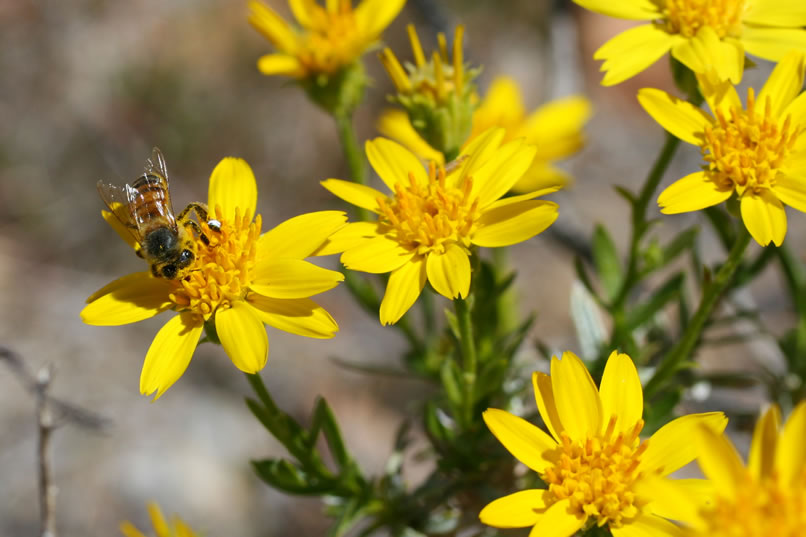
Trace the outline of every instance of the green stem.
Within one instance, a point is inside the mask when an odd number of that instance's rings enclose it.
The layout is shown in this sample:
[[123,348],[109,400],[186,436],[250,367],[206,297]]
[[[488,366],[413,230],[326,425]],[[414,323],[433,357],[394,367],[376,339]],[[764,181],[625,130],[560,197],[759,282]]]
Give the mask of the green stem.
[[790,365],[800,364],[800,371],[801,377],[806,376],[806,271],[797,258],[791,252],[785,243],[780,247],[776,248],[790,293],[793,299],[798,318],[795,334],[795,342],[794,355],[789,358],[795,363]]
[[647,229],[646,213],[649,203],[653,196],[680,143],[679,139],[671,134],[667,133],[665,143],[646,179],[641,191],[632,206],[632,232],[627,270],[618,294],[614,302],[614,309],[617,310],[622,308],[635,282],[638,272],[638,260],[640,252],[640,242]]
[[[353,125],[352,119],[352,115],[348,113],[334,114],[333,116],[337,126],[339,137],[343,152],[348,165],[350,176],[350,180],[361,185],[366,185],[368,181],[367,176],[367,170],[364,159],[363,152],[360,148]],[[370,217],[370,212],[361,207],[355,207],[356,218],[360,221],[367,221]]]
[[644,389],[645,397],[649,397],[662,387],[665,382],[676,373],[682,362],[689,357],[700,337],[706,322],[710,316],[718,300],[731,282],[735,273],[741,262],[745,251],[751,239],[744,226],[740,224],[740,230],[727,259],[704,290],[700,304],[677,344],[668,353]]
[[475,392],[475,387],[477,364],[476,348],[474,338],[471,314],[467,299],[457,298],[453,300],[459,332],[459,336],[463,362],[463,413],[462,418],[466,426],[472,423]]

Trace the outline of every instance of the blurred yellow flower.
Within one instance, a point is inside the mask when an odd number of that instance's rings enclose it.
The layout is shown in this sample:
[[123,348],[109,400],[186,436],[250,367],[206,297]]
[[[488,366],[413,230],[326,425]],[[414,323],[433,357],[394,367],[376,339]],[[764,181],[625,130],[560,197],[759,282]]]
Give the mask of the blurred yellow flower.
[[772,61],[780,61],[791,48],[806,49],[806,3],[801,0],[572,0],[577,4],[588,9],[608,16],[650,22],[625,31],[611,39],[595,52],[594,59],[605,61],[600,70],[606,72],[602,84],[607,86],[617,84],[643,71],[667,52],[697,74],[707,74],[712,67],[719,80],[730,80],[736,84],[741,81],[745,60],[745,52]]
[[[166,521],[158,505],[154,502],[148,503],[148,509],[156,537],[197,537],[198,535],[182,520],[176,516],[172,517],[170,523]],[[140,532],[131,522],[125,521],[120,524],[120,530],[125,537],[147,537],[144,533]]]
[[534,158],[535,148],[517,140],[502,144],[504,129],[493,129],[481,135],[465,148],[457,161],[446,169],[431,162],[426,172],[418,157],[391,140],[380,138],[367,142],[366,151],[371,165],[392,192],[390,196],[372,188],[336,179],[328,179],[322,183],[329,191],[348,202],[376,213],[377,221],[352,223],[335,233],[323,249],[323,253],[344,252],[340,259],[348,269],[374,273],[391,273],[380,309],[380,321],[384,324],[396,323],[416,300],[428,279],[435,291],[448,298],[467,297],[471,278],[470,254],[475,246],[494,247],[511,245],[529,239],[546,229],[557,217],[558,205],[552,202],[533,199],[557,189],[546,189],[510,198],[500,199],[525,172]]
[[482,523],[501,528],[533,527],[530,536],[569,537],[583,528],[608,525],[613,537],[658,536],[679,535],[680,528],[669,520],[686,522],[697,516],[698,504],[690,499],[707,497],[707,485],[701,480],[670,480],[669,475],[694,459],[697,454],[689,436],[702,425],[721,433],[728,421],[721,412],[687,415],[669,422],[647,440],[641,441],[639,435],[644,425],[642,387],[631,357],[614,351],[608,359],[599,391],[581,360],[571,352],[564,352],[561,359],[551,358],[551,376],[537,372],[532,375],[538,410],[551,435],[519,417],[499,409],[489,409],[482,414],[488,427],[509,452],[525,465],[539,474],[548,488],[518,491],[486,505],[479,516]]
[[[311,213],[292,218],[260,236],[262,217],[256,214],[257,188],[253,172],[245,160],[228,157],[219,162],[210,177],[208,202],[221,229],[212,231],[207,222],[199,223],[210,244],[196,237],[196,258],[190,274],[180,281],[154,277],[150,270],[125,276],[107,285],[89,297],[80,317],[85,323],[100,326],[115,326],[144,320],[167,310],[179,312],[157,334],[147,353],[140,379],[141,393],[159,398],[185,371],[206,325],[214,328],[222,345],[236,367],[247,373],[254,373],[265,367],[268,351],[268,341],[264,323],[295,334],[317,338],[331,338],[338,329],[331,315],[308,297],[335,287],[344,278],[341,273],[317,267],[303,259],[316,253],[331,233],[343,226],[346,221],[345,213],[337,211]],[[128,243],[134,247],[132,236],[112,214],[104,210],[104,217]]]
[[742,105],[737,93],[730,83],[711,84],[701,77],[702,90],[713,115],[707,113],[658,89],[642,89],[637,97],[645,110],[668,131],[682,140],[699,147],[705,161],[704,169],[677,180],[660,194],[658,201],[664,214],[675,214],[703,209],[728,200],[735,192],[740,201],[742,220],[753,238],[764,247],[771,242],[780,247],[786,234],[787,220],[783,203],[806,213],[806,93],[801,93],[806,65],[803,53],[792,52],[778,64],[757,96],[753,88],[749,88],[746,109]]
[[300,28],[293,28],[273,10],[261,2],[249,1],[249,22],[273,44],[278,52],[262,56],[258,62],[258,69],[265,75],[283,75],[296,78],[304,78],[322,73],[333,74],[354,62],[379,39],[381,34],[403,8],[406,0],[363,0],[353,9],[351,0],[327,0],[323,7],[314,0],[289,0],[289,6]]
[[[571,179],[566,172],[555,167],[552,162],[570,156],[581,148],[585,141],[583,127],[591,113],[591,103],[583,96],[572,96],[548,102],[526,116],[520,89],[513,79],[506,77],[498,77],[493,81],[487,94],[473,114],[471,135],[468,143],[481,133],[492,127],[503,127],[506,132],[504,141],[520,138],[536,146],[537,152],[533,163],[524,175],[513,187],[514,192],[525,192],[555,186],[562,188],[568,185]],[[381,133],[400,142],[423,159],[434,160],[440,163],[444,162],[443,154],[427,144],[412,126],[407,114],[402,110],[388,109],[381,116],[377,125]]]
[[780,411],[777,406],[770,407],[757,422],[751,443],[747,467],[744,466],[738,454],[727,437],[707,429],[695,431],[694,441],[699,445],[698,461],[703,472],[711,481],[715,490],[715,501],[701,511],[701,517],[689,535],[694,537],[801,537],[806,534],[806,400],[795,408],[783,429],[780,424]]

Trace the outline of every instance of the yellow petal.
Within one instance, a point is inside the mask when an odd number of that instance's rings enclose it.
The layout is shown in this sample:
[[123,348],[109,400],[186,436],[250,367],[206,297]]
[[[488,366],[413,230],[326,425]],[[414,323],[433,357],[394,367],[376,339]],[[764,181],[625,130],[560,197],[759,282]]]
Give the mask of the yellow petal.
[[526,200],[498,207],[484,212],[478,222],[478,229],[471,239],[472,244],[484,247],[496,247],[512,245],[529,239],[547,229],[558,217],[558,204],[542,200]]
[[800,94],[803,87],[804,73],[806,66],[806,59],[801,51],[790,51],[773,70],[759,94],[757,100],[762,109],[766,110],[768,98],[771,105],[771,112],[774,117],[782,117],[784,111],[793,100]]
[[609,0],[573,0],[573,2],[589,10],[609,16],[617,18],[636,20],[650,20],[661,18],[662,14],[654,3],[649,0],[621,0],[617,1]]
[[491,128],[477,136],[464,146],[460,153],[459,159],[462,163],[457,171],[451,174],[448,178],[449,183],[455,186],[461,185],[465,181],[468,176],[476,177],[476,171],[495,155],[506,133],[503,128]]
[[336,179],[329,179],[321,182],[322,186],[335,195],[345,201],[353,205],[364,208],[373,212],[378,213],[378,199],[388,200],[387,196],[374,188],[348,181]]
[[249,1],[249,22],[252,26],[266,37],[275,47],[284,52],[292,54],[298,49],[297,39],[291,27],[277,13],[267,6],[260,2],[254,1]]
[[680,527],[671,522],[657,516],[646,514],[641,514],[634,519],[617,528],[613,527],[610,528],[613,537],[682,537],[686,535],[685,531]]
[[369,41],[371,41],[378,37],[395,18],[399,13],[405,4],[405,0],[363,0],[354,11],[356,23],[362,34],[366,36]]
[[778,472],[784,487],[791,487],[802,486],[804,473],[806,469],[806,401],[803,401],[796,406],[787,420],[779,439],[775,454],[775,468]]
[[220,161],[211,174],[209,185],[208,204],[211,210],[220,207],[223,213],[223,217],[228,221],[233,221],[238,207],[241,217],[246,216],[251,221],[254,216],[257,199],[257,187],[255,177],[251,168],[243,159],[232,157],[226,157]]
[[440,165],[444,165],[444,158],[441,152],[431,147],[419,134],[412,125],[406,111],[399,109],[385,109],[376,123],[376,127],[381,134],[387,137],[398,141],[422,160],[431,160],[436,162]]
[[589,100],[581,96],[571,96],[551,101],[541,106],[527,118],[522,128],[518,130],[518,135],[524,136],[528,142],[537,146],[537,159],[553,160],[565,157],[577,151],[581,146],[584,140],[581,130],[591,115],[592,106]]
[[[806,92],[804,92],[799,95],[787,106],[782,115],[785,119],[788,115],[792,117],[791,122],[794,125],[801,126],[802,129],[806,122]],[[799,137],[798,141],[803,142]]]
[[498,200],[488,207],[488,211],[516,204],[526,200],[530,200],[539,197],[553,193],[560,189],[556,186],[550,186],[541,189],[522,194],[505,197]]
[[171,530],[162,513],[158,505],[154,502],[149,502],[147,506],[152,525],[158,537],[167,536],[171,535]]
[[651,88],[643,88],[638,93],[638,100],[647,113],[669,132],[682,140],[693,145],[700,145],[704,135],[705,127],[711,124],[713,120],[707,113],[687,102],[672,96],[662,90]]
[[251,292],[247,297],[247,301],[254,309],[256,314],[260,321],[273,327],[294,334],[312,338],[325,339],[332,338],[338,330],[338,326],[334,319],[327,311],[312,300],[306,298],[296,299],[279,299],[267,297]]
[[378,232],[378,222],[355,222],[348,224],[340,229],[330,236],[323,246],[315,252],[315,255],[328,255],[343,252],[347,250],[358,246],[367,240],[380,236]]
[[296,57],[281,53],[265,54],[259,58],[257,64],[258,70],[263,74],[268,76],[281,75],[296,78],[302,78],[306,73],[305,68]]
[[492,158],[472,174],[473,182],[473,190],[471,196],[478,195],[478,208],[484,209],[507,193],[529,168],[533,162],[537,149],[531,145],[524,145],[521,139],[508,143],[501,147]]
[[289,0],[289,5],[293,14],[299,25],[305,28],[310,28],[314,26],[314,10],[316,5],[315,0]]
[[533,526],[547,508],[546,498],[550,493],[544,489],[530,489],[517,492],[498,499],[485,506],[479,514],[480,521],[484,524],[498,528],[517,528]]
[[[131,231],[123,222],[122,218],[128,218],[124,215],[118,216],[110,211],[102,210],[101,212],[104,219],[123,240],[136,251],[140,250],[140,246]],[[119,209],[115,211],[118,214]]]
[[512,192],[521,193],[549,189],[556,191],[568,187],[573,183],[573,179],[568,173],[545,162],[536,157],[529,169],[526,172],[512,187]]
[[706,172],[700,171],[688,175],[678,180],[668,187],[659,195],[658,202],[663,214],[675,214],[699,210],[716,205],[728,199],[733,191],[733,186],[722,186],[713,181]]
[[288,219],[259,237],[257,244],[257,257],[270,256],[275,259],[286,258],[302,259],[312,255],[320,248],[333,233],[345,226],[347,215],[341,211],[320,211],[301,215]]
[[667,475],[692,461],[698,454],[691,439],[696,430],[703,424],[719,434],[724,430],[727,424],[727,419],[722,412],[711,412],[685,415],[675,419],[663,426],[648,439],[648,446],[640,462],[639,470],[648,473],[655,472],[662,476]]
[[372,273],[386,273],[397,269],[414,257],[415,251],[408,249],[396,241],[385,236],[376,236],[344,252],[341,257],[341,261],[347,269]]
[[235,366],[242,371],[249,374],[253,374],[261,370],[266,364],[269,346],[265,327],[252,307],[242,301],[234,301],[231,308],[217,310],[215,317],[215,324],[217,333],[223,347]]
[[119,529],[124,536],[125,537],[146,537],[143,533],[138,530],[131,522],[125,521],[120,524]]
[[775,453],[778,440],[781,416],[780,409],[777,405],[770,405],[760,418],[755,427],[748,458],[748,468],[752,475],[759,481],[771,475],[775,461]]
[[701,92],[707,102],[709,107],[715,115],[718,110],[726,117],[730,117],[731,108],[742,109],[743,105],[734,86],[730,80],[720,80],[716,79],[712,76],[704,76],[698,75],[697,77]]
[[749,2],[742,17],[744,22],[766,26],[789,27],[799,27],[806,26],[806,4],[801,0],[765,0],[759,1]]
[[429,180],[422,162],[412,153],[396,142],[383,138],[377,138],[366,142],[365,147],[368,159],[373,168],[390,190],[395,191],[395,185],[399,183],[406,185],[410,184],[409,174],[413,174],[415,180],[418,184],[425,185]]
[[203,329],[203,321],[201,317],[188,312],[183,312],[169,320],[158,332],[147,353],[141,374],[140,383],[140,390],[143,395],[149,395],[156,392],[154,400],[158,399],[166,390],[182,376],[190,361]]
[[636,495],[644,500],[648,500],[647,511],[661,517],[687,523],[695,522],[699,519],[702,506],[697,497],[691,495],[690,487],[682,486],[679,481],[651,474],[641,476],[634,484],[634,491]]
[[793,49],[806,52],[806,29],[787,29],[744,26],[741,39],[747,53],[769,60],[777,62],[782,60]]
[[701,27],[695,37],[682,40],[675,44],[671,50],[672,56],[694,72],[700,74],[714,74],[718,80],[729,80],[734,84],[738,84],[742,78],[744,63],[744,51],[739,41],[733,40],[722,40],[713,28],[706,25]]
[[[697,451],[697,460],[702,471],[711,482],[717,495],[732,499],[736,492],[745,480],[746,470],[737,451],[726,436],[708,427],[701,426],[694,429],[693,434],[693,443]],[[691,443],[692,438],[686,438],[685,441]]]
[[617,418],[615,430],[616,433],[632,429],[643,416],[643,396],[641,383],[633,361],[628,355],[613,351],[607,361],[601,382],[599,391],[602,404],[602,433],[608,426],[609,420],[613,417]]
[[168,297],[173,288],[167,280],[153,277],[149,272],[138,272],[123,277],[110,283],[94,293],[86,300],[90,303],[82,310],[80,315],[83,322],[90,325],[101,326],[114,326],[136,322],[152,317],[170,308],[173,304]]
[[289,299],[306,298],[333,288],[345,278],[342,273],[322,268],[304,260],[288,259],[274,259],[268,257],[258,261],[254,269],[255,277],[249,289],[267,297]]
[[787,224],[784,207],[775,195],[771,191],[764,189],[758,195],[747,189],[741,197],[741,213],[743,222],[753,238],[762,246],[767,246],[771,241],[777,246],[781,245],[786,234]]
[[564,428],[558,414],[556,404],[554,399],[553,390],[550,377],[544,373],[540,372],[534,372],[532,376],[533,385],[537,407],[542,419],[552,436],[560,443],[560,435],[564,430]]
[[601,83],[605,86],[612,86],[630,78],[642,71],[654,63],[672,47],[676,40],[659,26],[648,24],[629,29],[613,37],[595,52],[594,59],[605,60],[601,68],[605,75]]
[[450,299],[459,297],[466,298],[469,292],[471,277],[471,269],[468,255],[462,248],[455,244],[450,244],[442,255],[433,252],[427,255],[426,268],[428,280],[436,292]]
[[559,417],[562,424],[572,440],[582,440],[597,434],[600,430],[602,421],[602,411],[600,398],[594,382],[582,361],[573,352],[567,351],[562,354],[562,359],[551,358],[551,374],[552,390],[555,400]]
[[483,419],[492,433],[511,454],[522,463],[540,474],[553,464],[550,459],[550,452],[557,448],[556,442],[542,430],[525,420],[506,411],[490,408],[483,412]]
[[[525,113],[520,90],[516,82],[512,78],[500,76],[494,79],[480,105],[473,114],[472,131],[470,139],[492,127],[507,127],[511,125],[515,125],[523,121]],[[514,137],[516,133],[508,132],[509,137]]]
[[570,507],[570,499],[563,499],[551,505],[540,518],[537,523],[529,533],[529,537],[572,537],[583,526],[586,521],[587,517],[577,515],[571,512]]
[[800,176],[779,174],[775,181],[775,184],[771,187],[774,194],[781,202],[803,212],[806,212],[806,175],[798,175]]
[[391,273],[380,308],[379,315],[381,324],[387,325],[396,323],[410,308],[418,298],[425,284],[427,276],[424,256],[416,256]]

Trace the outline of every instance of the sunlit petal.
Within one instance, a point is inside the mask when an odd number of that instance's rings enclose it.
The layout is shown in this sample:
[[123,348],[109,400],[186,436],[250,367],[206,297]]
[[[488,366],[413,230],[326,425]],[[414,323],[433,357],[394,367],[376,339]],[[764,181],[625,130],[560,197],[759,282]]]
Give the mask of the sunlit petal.
[[321,211],[297,216],[285,221],[262,235],[257,242],[257,259],[268,255],[275,259],[286,258],[301,259],[313,255],[333,233],[345,226],[347,215],[341,211]]
[[443,254],[431,253],[427,256],[426,267],[428,279],[434,290],[447,298],[452,299],[459,297],[466,298],[469,292],[471,277],[471,267],[467,252],[455,244],[450,244]]
[[378,236],[371,239],[366,240],[344,252],[341,257],[341,261],[347,269],[372,273],[383,273],[390,272],[400,267],[414,257],[415,251],[406,248],[397,241],[385,236]]
[[550,377],[544,373],[540,372],[534,372],[532,376],[533,386],[537,407],[542,419],[552,436],[559,442],[560,440],[560,434],[565,430],[558,414]]
[[265,366],[267,360],[269,345],[265,327],[252,307],[241,301],[235,301],[231,308],[221,309],[215,314],[215,324],[217,333],[223,347],[235,366],[243,372],[251,374],[258,372]]
[[711,124],[713,120],[707,113],[687,102],[672,96],[662,90],[651,88],[644,88],[639,91],[638,96],[639,102],[646,112],[670,133],[688,143],[695,145],[699,145],[703,137],[705,127]]
[[156,335],[147,353],[141,374],[140,383],[140,390],[143,395],[149,395],[156,392],[155,400],[159,398],[169,387],[179,379],[187,368],[200,337],[203,327],[203,321],[201,317],[186,311],[174,317],[165,324]]
[[800,94],[803,87],[804,75],[806,68],[806,59],[803,52],[791,51],[775,67],[758,95],[758,103],[766,110],[768,99],[770,104],[770,111],[773,117],[781,117],[783,112],[794,99]]
[[757,422],[754,431],[748,457],[748,469],[755,478],[759,480],[770,476],[774,467],[775,455],[778,439],[781,418],[780,409],[777,405],[770,405]]
[[563,499],[551,505],[540,518],[537,523],[529,533],[529,537],[571,537],[584,525],[587,517],[577,515],[570,512],[570,499]]
[[685,415],[675,419],[663,426],[648,439],[647,449],[642,458],[639,470],[649,473],[654,472],[662,476],[668,475],[692,461],[698,454],[691,439],[700,426],[706,426],[719,435],[727,426],[727,419],[722,412],[706,413]]
[[550,465],[549,452],[555,449],[557,445],[553,439],[539,428],[521,418],[503,410],[489,408],[483,414],[483,419],[492,433],[513,456],[528,467],[537,472],[542,472]]
[[247,303],[253,307],[260,321],[275,328],[294,334],[312,338],[325,339],[332,338],[338,330],[338,325],[330,314],[322,307],[312,300],[307,298],[293,299],[278,299],[267,297],[251,292],[247,297]]
[[322,268],[306,261],[293,259],[274,259],[269,257],[259,260],[255,268],[255,276],[249,288],[254,291],[267,297],[289,299],[306,298],[333,288],[340,282],[344,280],[344,276],[339,272]]
[[421,161],[412,153],[396,142],[383,138],[377,138],[366,142],[365,146],[367,156],[373,168],[390,190],[395,191],[395,185],[399,183],[405,186],[410,184],[410,173],[418,184],[425,185],[429,179]]
[[149,272],[138,272],[123,277],[110,283],[94,293],[87,300],[88,304],[81,312],[81,318],[84,323],[97,326],[114,326],[136,322],[150,318],[170,308],[172,304],[169,298],[172,287],[168,280],[153,277]]
[[654,24],[646,24],[626,30],[612,38],[595,52],[594,59],[605,61],[600,70],[606,72],[601,85],[608,86],[614,85],[628,79],[642,71],[654,63],[672,47],[676,41],[673,36]]
[[552,356],[551,363],[551,380],[558,413],[561,422],[571,438],[578,441],[597,434],[600,430],[602,421],[602,410],[600,398],[595,384],[583,362],[573,352],[564,352],[560,360]]
[[427,276],[425,258],[418,255],[391,273],[381,305],[379,314],[381,324],[386,325],[396,323],[410,308],[418,298],[425,284]]
[[533,526],[538,520],[547,507],[547,498],[549,491],[542,489],[530,489],[517,492],[500,498],[485,506],[479,514],[480,521],[484,524],[500,528],[517,528]]
[[371,187],[337,179],[329,179],[321,182],[322,186],[335,195],[345,201],[353,205],[364,208],[376,213],[379,212],[378,205],[378,199],[388,200],[388,196]]
[[211,174],[209,185],[208,204],[211,210],[220,207],[223,213],[223,217],[229,221],[234,220],[237,207],[241,216],[251,220],[254,216],[257,199],[257,185],[253,171],[246,161],[240,158],[226,157],[220,161]]
[[749,190],[742,195],[740,208],[743,222],[751,235],[761,246],[767,246],[771,241],[777,246],[782,245],[787,229],[787,222],[784,207],[775,195],[770,191],[766,189],[757,194]]
[[525,200],[519,202],[508,204],[486,211],[478,221],[478,229],[471,239],[473,244],[485,247],[495,247],[512,245],[527,240],[548,228],[558,218],[558,204],[542,200]]
[[713,180],[710,175],[703,171],[699,171],[688,175],[678,180],[664,190],[658,197],[658,203],[663,214],[675,214],[699,210],[716,205],[728,199],[733,194],[733,184],[723,185]]
[[607,361],[601,382],[599,391],[602,404],[602,432],[608,427],[608,421],[613,417],[617,418],[615,432],[620,432],[632,429],[643,416],[643,395],[642,388],[638,373],[632,360],[628,355],[613,351]]
[[788,487],[802,486],[804,474],[806,470],[806,401],[802,401],[794,409],[787,420],[779,439],[775,454],[775,467],[783,483]]

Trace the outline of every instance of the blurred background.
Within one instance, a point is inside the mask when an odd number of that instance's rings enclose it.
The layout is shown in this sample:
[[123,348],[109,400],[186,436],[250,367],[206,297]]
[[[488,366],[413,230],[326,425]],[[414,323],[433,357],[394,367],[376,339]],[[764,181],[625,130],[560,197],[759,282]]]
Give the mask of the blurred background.
[[[121,327],[101,328],[83,325],[78,316],[87,296],[107,282],[144,266],[99,216],[102,205],[94,186],[99,179],[121,184],[139,175],[153,145],[166,155],[175,207],[206,198],[208,174],[224,155],[245,157],[256,173],[265,229],[304,211],[345,208],[319,185],[319,180],[347,175],[332,120],[308,101],[292,81],[259,75],[255,63],[271,46],[246,23],[246,2],[195,0],[117,2],[101,0],[0,0],[0,345],[14,349],[34,371],[48,363],[56,367],[52,394],[105,416],[112,424],[99,434],[68,426],[56,431],[52,453],[57,496],[57,526],[62,536],[112,536],[124,518],[148,529],[145,503],[152,498],[208,536],[320,535],[326,526],[319,501],[284,497],[267,489],[253,474],[247,461],[283,453],[242,404],[250,388],[220,348],[202,344],[183,378],[156,404],[139,395],[138,380],[145,352],[165,317]],[[595,103],[587,148],[563,165],[577,178],[574,188],[552,197],[561,204],[561,216],[555,230],[512,248],[522,312],[538,312],[534,335],[558,350],[578,348],[569,313],[575,239],[583,250],[596,222],[606,223],[622,250],[628,239],[628,213],[612,185],[639,186],[661,145],[664,132],[639,109],[634,94],[644,85],[671,89],[666,58],[644,74],[614,88],[602,88],[592,52],[627,23],[581,11],[566,0],[411,0],[384,38],[401,59],[411,59],[404,25],[413,21],[428,49],[436,31],[466,24],[466,60],[485,69],[477,82],[483,91],[495,75],[507,74],[521,83],[528,111],[550,98],[583,92]],[[405,344],[395,331],[360,311],[341,288],[318,297],[339,322],[342,331],[331,341],[308,340],[269,328],[270,356],[262,375],[281,407],[305,421],[318,394],[326,397],[336,412],[349,446],[368,474],[381,471],[397,427],[427,386],[405,379],[363,375],[337,366],[331,358],[389,366]],[[0,367],[0,536],[36,535],[38,524],[34,400],[5,366]],[[355,121],[361,139],[378,135],[373,124],[392,87],[372,52],[364,58],[374,82]],[[751,293],[768,318],[787,328],[789,305],[775,272],[767,271]],[[706,368],[752,367],[753,359],[778,360],[763,340],[757,347],[727,348],[707,355]],[[699,165],[698,151],[686,145],[663,180],[664,186]],[[668,235],[697,219],[696,215],[665,218],[659,235]],[[802,244],[804,216],[790,210],[790,244]],[[702,243],[706,261],[722,257],[717,242],[705,235]],[[746,76],[750,83],[766,78],[767,66]],[[284,0],[268,0],[271,7],[289,16]],[[733,403],[752,407],[760,402],[751,395]],[[427,470],[414,466],[409,478],[415,483]],[[533,351],[525,348],[523,358],[541,368]],[[336,269],[336,258],[322,261]]]

